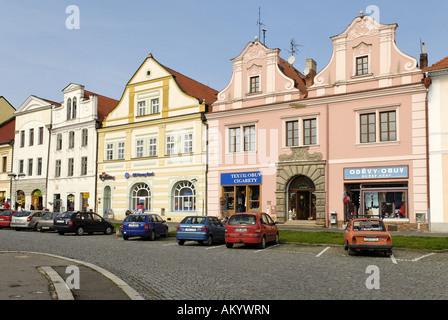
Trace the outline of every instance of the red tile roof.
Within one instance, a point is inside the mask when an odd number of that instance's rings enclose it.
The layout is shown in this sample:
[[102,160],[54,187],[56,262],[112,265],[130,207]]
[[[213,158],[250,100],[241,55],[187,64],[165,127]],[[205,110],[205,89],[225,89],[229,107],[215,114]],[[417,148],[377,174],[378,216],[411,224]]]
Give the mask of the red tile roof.
[[448,68],[448,57],[445,57],[445,58],[433,64],[432,66],[424,68],[423,70],[424,72],[429,71],[444,69]]
[[168,72],[172,74],[175,80],[179,86],[181,90],[182,90],[187,94],[196,98],[201,101],[205,99],[205,103],[209,105],[216,101],[217,97],[218,91],[215,90],[184,75],[170,68],[163,66]]
[[305,82],[304,77],[301,73],[285,60],[279,57],[279,64],[280,68],[285,75],[290,78],[296,81],[295,82],[295,87],[299,89],[302,93],[307,93],[307,90]]
[[8,143],[9,141],[14,140],[15,130],[15,116],[14,116],[0,124],[0,144]]
[[104,121],[107,115],[118,105],[119,101],[105,96],[100,95],[90,91],[84,90],[84,98],[89,100],[89,96],[93,94],[97,96],[98,98],[98,108],[97,106],[98,121]]

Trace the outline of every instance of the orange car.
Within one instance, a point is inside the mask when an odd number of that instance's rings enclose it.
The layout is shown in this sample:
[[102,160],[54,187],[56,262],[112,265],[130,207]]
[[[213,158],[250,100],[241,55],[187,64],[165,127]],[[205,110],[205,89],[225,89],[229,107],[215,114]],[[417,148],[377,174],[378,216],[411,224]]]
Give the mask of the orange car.
[[365,218],[356,218],[348,221],[344,234],[344,246],[349,254],[354,254],[360,250],[376,251],[374,250],[383,251],[386,256],[391,256],[393,247],[391,236],[386,227],[381,219]]

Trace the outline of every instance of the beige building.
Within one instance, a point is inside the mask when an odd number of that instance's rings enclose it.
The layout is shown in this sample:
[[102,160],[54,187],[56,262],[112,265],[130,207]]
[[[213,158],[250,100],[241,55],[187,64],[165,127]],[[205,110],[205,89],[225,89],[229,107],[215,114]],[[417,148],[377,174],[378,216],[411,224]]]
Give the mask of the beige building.
[[107,116],[98,132],[98,171],[99,177],[97,185],[97,211],[104,215],[110,213],[117,219],[124,218],[126,210],[135,211],[140,203],[145,211],[161,214],[167,221],[177,221],[190,214],[199,215],[206,215],[206,128],[204,116],[209,104],[216,99],[216,91],[181,74],[162,65],[150,54],[145,60],[127,84],[119,103]]

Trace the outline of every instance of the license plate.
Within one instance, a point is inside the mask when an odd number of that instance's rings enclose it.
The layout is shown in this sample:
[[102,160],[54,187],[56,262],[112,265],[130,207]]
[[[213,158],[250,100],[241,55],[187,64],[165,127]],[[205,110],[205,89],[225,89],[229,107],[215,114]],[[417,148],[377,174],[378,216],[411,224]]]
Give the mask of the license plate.
[[140,226],[136,223],[131,223],[127,225],[130,227],[136,227]]
[[0,217],[0,221],[1,219],[3,222],[4,218],[2,217]]
[[60,223],[65,223],[65,221],[63,220],[58,220],[55,222]]
[[247,228],[237,228],[236,227],[235,232],[246,232],[247,230]]
[[185,228],[185,231],[196,231],[196,228]]
[[364,241],[367,242],[375,242],[379,241],[378,238],[364,238]]

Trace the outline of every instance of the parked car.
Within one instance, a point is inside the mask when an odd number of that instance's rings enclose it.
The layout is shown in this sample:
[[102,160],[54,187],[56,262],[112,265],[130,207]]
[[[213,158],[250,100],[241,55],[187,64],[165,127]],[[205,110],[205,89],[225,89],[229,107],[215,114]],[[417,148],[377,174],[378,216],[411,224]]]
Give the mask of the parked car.
[[6,227],[10,227],[11,220],[13,216],[17,211],[13,210],[7,210],[0,213],[0,226],[1,228]]
[[343,235],[344,243],[344,247],[350,255],[363,250],[374,251],[383,251],[386,256],[390,256],[392,253],[393,244],[392,243],[392,238],[385,225],[381,219],[367,218],[354,218],[356,219],[349,220]]
[[30,210],[28,211],[20,211],[16,213],[13,215],[11,220],[10,227],[15,229],[16,230],[27,229],[31,229],[36,230],[37,223],[43,216],[45,212],[37,210],[38,211]]
[[217,217],[199,216],[187,216],[181,221],[177,227],[176,234],[176,238],[179,245],[183,245],[185,241],[191,240],[192,241],[197,241],[200,243],[204,242],[208,245],[212,245],[213,242],[225,242],[225,226],[219,221]]
[[37,230],[41,232],[50,231],[54,231],[53,225],[54,223],[54,219],[61,213],[57,212],[46,212],[42,218],[37,223]]
[[113,224],[107,221],[97,214],[93,212],[83,212],[75,211],[73,212],[64,212],[57,216],[54,220],[53,228],[61,235],[68,233],[74,233],[77,235],[82,235],[86,233],[92,234],[95,232],[101,232],[106,234],[110,234],[113,232],[114,228]]
[[230,249],[235,243],[258,244],[258,248],[265,248],[267,242],[271,242],[278,243],[278,229],[276,224],[268,214],[264,213],[242,212],[244,213],[237,213],[231,216],[230,217],[227,223],[225,231],[225,238],[226,246]]
[[129,214],[124,220],[121,226],[121,231],[123,239],[127,240],[131,237],[140,237],[147,238],[153,240],[157,237],[161,236],[166,237],[168,236],[168,226],[165,221],[159,215],[155,214]]

